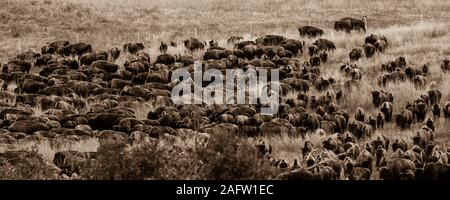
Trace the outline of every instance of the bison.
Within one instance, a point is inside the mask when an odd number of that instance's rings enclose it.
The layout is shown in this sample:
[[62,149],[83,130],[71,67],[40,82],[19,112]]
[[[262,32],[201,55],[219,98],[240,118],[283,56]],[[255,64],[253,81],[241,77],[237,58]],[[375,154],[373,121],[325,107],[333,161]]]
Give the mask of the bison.
[[383,113],[385,121],[390,122],[392,120],[392,116],[393,108],[392,103],[389,102],[385,102],[381,105],[380,110]]
[[303,26],[298,29],[300,36],[305,37],[303,36],[314,37],[319,37],[323,35],[324,33],[324,31],[322,29],[311,26]]
[[372,97],[372,101],[373,105],[377,108],[383,104],[385,102],[393,102],[393,97],[392,93],[388,93],[383,90],[373,90],[372,92],[371,90]]
[[388,162],[387,166],[385,167],[381,167],[380,170],[380,178],[383,180],[414,180],[416,169],[416,168],[413,162],[409,160],[400,158],[396,158]]
[[443,112],[445,117],[450,119],[450,101],[447,101],[444,106],[443,108]]
[[363,109],[360,107],[359,106],[356,110],[355,117],[356,120],[363,122],[365,122],[365,114],[366,116],[364,109]]
[[366,23],[367,17],[365,16],[361,19],[362,20],[349,17],[346,17],[342,18],[334,23],[334,29],[337,31],[345,30],[348,34],[349,33],[353,30],[358,30],[356,31],[363,30],[365,33],[366,31]]
[[312,44],[317,46],[319,50],[324,50],[328,51],[331,50],[335,50],[336,48],[335,44],[331,41],[326,39],[318,39]]
[[450,70],[450,60],[447,58],[445,58],[442,62],[440,66],[442,71],[445,73],[449,72]]
[[281,44],[286,38],[284,36],[278,35],[265,35],[256,39],[256,45],[261,46],[276,46]]
[[364,50],[361,48],[355,48],[349,53],[349,57],[351,61],[356,61],[363,57],[364,53]]
[[125,53],[136,54],[140,51],[145,49],[145,47],[143,43],[127,43],[123,45],[123,52]]
[[364,48],[364,53],[366,57],[366,58],[370,58],[375,54],[377,49],[374,45],[370,44],[365,44],[363,48]]
[[413,114],[410,110],[406,109],[403,109],[400,113],[396,114],[395,117],[396,125],[402,129],[405,129],[410,127],[413,121]]

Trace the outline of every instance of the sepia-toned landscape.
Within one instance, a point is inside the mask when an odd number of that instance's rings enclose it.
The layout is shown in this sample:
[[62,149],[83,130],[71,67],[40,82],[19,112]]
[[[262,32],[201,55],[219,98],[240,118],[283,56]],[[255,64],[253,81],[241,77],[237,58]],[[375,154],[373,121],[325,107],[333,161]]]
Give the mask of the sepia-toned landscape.
[[[152,1],[138,0],[1,0],[0,8],[0,179],[45,179],[86,180],[95,179],[118,180],[126,179],[165,180],[177,179],[186,180],[272,179],[295,180],[393,180],[450,179],[450,133],[450,2],[446,0],[421,1],[415,0],[388,1],[306,0],[156,0]],[[278,114],[260,115],[261,105],[217,104],[174,104],[170,93],[176,85],[190,80],[173,80],[172,72],[177,69],[193,70],[194,61],[200,61],[205,69],[280,69],[280,98]]]

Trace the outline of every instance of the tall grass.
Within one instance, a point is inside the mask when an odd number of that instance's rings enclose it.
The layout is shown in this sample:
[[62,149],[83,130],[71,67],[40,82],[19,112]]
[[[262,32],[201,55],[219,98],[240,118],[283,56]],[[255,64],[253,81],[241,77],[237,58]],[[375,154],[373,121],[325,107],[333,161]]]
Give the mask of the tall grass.
[[[341,63],[350,62],[348,55],[351,49],[364,45],[364,37],[372,33],[383,34],[388,38],[389,48],[382,54],[378,54],[369,59],[364,58],[356,62],[363,72],[363,79],[353,92],[345,94],[345,101],[338,106],[352,113],[358,107],[362,107],[372,115],[376,110],[371,103],[370,91],[379,87],[376,83],[381,64],[393,60],[399,56],[405,56],[409,66],[418,67],[426,63],[430,65],[430,74],[426,77],[429,82],[434,81],[443,94],[443,101],[450,100],[450,75],[441,74],[439,64],[443,58],[450,55],[450,31],[449,18],[450,1],[444,0],[429,1],[411,0],[390,1],[384,0],[365,1],[329,0],[250,0],[246,1],[204,0],[156,0],[152,1],[140,0],[127,1],[123,0],[58,0],[54,1],[12,0],[1,0],[0,5],[0,62],[4,63],[16,54],[30,49],[36,51],[46,42],[63,39],[73,42],[85,42],[92,43],[94,48],[104,50],[132,41],[144,43],[153,61],[159,53],[158,46],[160,41],[174,40],[180,44],[177,48],[170,47],[168,53],[175,54],[184,53],[184,48],[180,41],[191,36],[206,40],[217,39],[221,46],[232,47],[225,42],[230,35],[242,35],[247,41],[263,34],[281,34],[287,37],[304,40],[308,46],[316,39],[300,38],[297,29],[300,25],[311,25],[323,28],[326,32],[322,37],[333,41],[338,48],[329,55],[329,61],[321,66],[322,77],[335,77],[340,84],[348,79],[338,70]],[[55,152],[63,150],[96,151],[100,145],[96,139],[85,139],[74,141],[61,137],[54,140],[22,141],[15,145],[3,145],[0,150],[15,149],[36,149],[46,161],[51,161]],[[283,158],[290,162],[296,159],[301,160],[301,148],[304,143],[303,139],[284,136],[262,138],[274,146],[274,157]],[[430,85],[425,89],[416,89],[411,82],[387,84],[386,91],[393,93],[395,112],[425,93],[430,89]],[[358,17],[368,15],[368,32],[347,34],[342,32],[336,32],[332,29],[334,20],[348,16]],[[393,124],[387,124],[385,129],[376,132],[392,139],[400,137],[410,140],[419,124],[408,130],[402,132]],[[436,130],[438,141],[449,145],[449,122],[438,118]],[[185,149],[193,149],[195,133],[190,132],[183,139],[179,138],[174,142],[162,141],[160,146],[178,145]],[[150,102],[133,104],[136,119],[146,119],[148,112],[158,106]],[[312,133],[305,136],[319,148],[321,143],[327,136]],[[41,116],[45,111],[36,106],[33,110],[34,116]],[[7,91],[12,92],[17,88],[17,84],[13,82],[8,84]],[[324,95],[313,88],[308,94],[313,95]],[[145,152],[136,151],[133,155],[153,156]],[[209,165],[220,171],[224,169],[210,161]],[[226,163],[227,159],[219,156],[215,161]],[[308,57],[304,54],[299,59],[304,62]],[[117,63],[122,65],[125,57],[121,57]],[[88,102],[87,109],[93,104],[98,102]],[[239,163],[240,159],[234,159],[233,162]],[[8,101],[15,104],[15,98]],[[210,177],[218,175],[211,172]]]
[[[450,18],[448,11],[450,3],[444,0],[435,1],[431,4],[418,1],[396,1],[395,3],[384,0],[370,1],[321,0],[317,1],[298,0],[251,0],[247,1],[201,0],[186,1],[182,0],[158,0],[154,1],[134,0],[130,1],[120,0],[105,1],[69,0],[44,1],[22,0],[14,1],[7,0],[0,2],[0,20],[4,27],[0,31],[0,62],[4,62],[20,50],[37,49],[45,42],[60,39],[67,39],[73,42],[86,42],[93,43],[95,48],[105,49],[133,41],[143,42],[148,46],[158,45],[161,40],[175,40],[180,41],[183,37],[194,36],[207,40],[214,38],[225,38],[231,35],[243,35],[248,34],[252,37],[263,34],[274,33],[290,33],[298,38],[297,28],[301,25],[311,24],[323,28],[328,32],[333,26],[333,21],[345,16],[343,14],[356,17],[368,16],[368,31],[373,33],[376,29],[401,24],[412,24],[421,20],[429,22],[444,22]],[[337,42],[340,46],[351,47],[356,38],[346,42]],[[437,36],[442,35],[443,31],[437,31],[429,34]],[[393,6],[385,6],[387,2]]]

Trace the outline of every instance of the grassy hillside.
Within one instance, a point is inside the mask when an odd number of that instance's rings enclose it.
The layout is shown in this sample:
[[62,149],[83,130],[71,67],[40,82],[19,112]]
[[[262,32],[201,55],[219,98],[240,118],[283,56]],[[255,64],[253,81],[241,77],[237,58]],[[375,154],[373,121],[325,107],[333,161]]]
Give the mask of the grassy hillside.
[[[338,48],[329,56],[329,62],[321,66],[321,70],[325,77],[332,76],[342,85],[346,78],[339,70],[339,64],[350,61],[348,54],[353,48],[364,45],[364,39],[368,34],[377,33],[385,35],[389,42],[389,48],[382,54],[377,54],[369,59],[364,58],[356,63],[364,73],[361,86],[351,93],[346,94],[345,101],[340,107],[352,113],[360,106],[372,115],[377,111],[371,103],[370,90],[378,89],[377,82],[381,64],[404,55],[409,65],[417,67],[427,63],[430,67],[430,74],[427,78],[427,86],[422,89],[416,89],[413,83],[409,82],[389,85],[384,89],[394,95],[394,114],[403,108],[407,102],[412,102],[431,88],[431,81],[443,92],[442,103],[450,99],[450,75],[441,73],[439,66],[444,57],[450,57],[450,1],[446,0],[423,1],[417,0],[400,0],[396,1],[380,0],[367,1],[363,0],[249,0],[245,1],[207,0],[98,0],[94,1],[84,0],[1,0],[0,5],[0,62],[4,63],[9,58],[20,52],[30,49],[37,51],[45,42],[63,39],[91,43],[95,49],[104,49],[134,41],[144,42],[153,59],[156,55],[157,46],[161,40],[180,40],[193,35],[204,40],[215,39],[225,46],[226,40],[230,35],[242,35],[249,39],[264,34],[275,33],[299,39],[297,27],[309,24],[325,29],[326,33],[323,37],[333,41]],[[99,144],[95,139],[75,143],[55,145],[47,141],[20,144],[22,148],[37,148],[46,160],[51,160],[55,152],[59,150],[72,149],[80,151],[95,151]],[[300,152],[305,140],[284,136],[266,139],[274,146],[274,157],[284,158],[290,163],[296,158],[300,160]],[[334,21],[345,16],[361,17],[368,16],[368,32],[348,34],[332,31]],[[410,141],[416,130],[421,127],[420,123],[415,124],[410,130],[402,131],[389,122],[386,128],[377,132],[386,135],[392,139],[402,137]],[[436,123],[437,141],[445,147],[450,146],[450,122],[440,118]],[[142,105],[134,109],[141,111],[136,118],[145,118],[150,108]],[[312,134],[307,137],[318,145],[326,136]],[[180,146],[192,145],[192,138],[185,141],[178,141]],[[322,95],[319,91],[311,90],[308,95]],[[314,40],[303,38],[310,45]],[[183,51],[182,47],[168,51]],[[309,56],[303,55],[302,62]]]
[[257,0],[241,1],[233,0],[229,1],[219,0],[157,0],[153,1],[137,0],[100,0],[96,1],[80,0],[2,0],[0,4],[0,61],[4,61],[9,57],[19,52],[37,48],[47,41],[59,39],[68,39],[73,42],[78,41],[93,43],[96,48],[103,48],[120,45],[126,42],[135,41],[144,42],[148,45],[157,44],[161,40],[173,39],[177,40],[194,35],[204,39],[219,39],[228,37],[232,35],[241,35],[245,34],[258,35],[265,33],[291,33],[297,35],[297,29],[299,25],[311,24],[326,29],[332,28],[333,23],[336,19],[347,16],[361,17],[367,15],[369,32],[375,28],[386,27],[398,24],[410,24],[421,20],[436,22],[444,22],[450,20],[450,2],[445,0],[428,1],[410,0],[395,1],[379,0],[372,1],[322,0],[311,1],[307,0]]

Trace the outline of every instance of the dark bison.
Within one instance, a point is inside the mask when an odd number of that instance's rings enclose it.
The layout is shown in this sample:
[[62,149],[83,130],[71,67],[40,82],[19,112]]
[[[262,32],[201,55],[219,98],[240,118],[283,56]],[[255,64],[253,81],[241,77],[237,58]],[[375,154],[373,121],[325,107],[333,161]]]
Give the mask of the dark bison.
[[422,68],[419,69],[414,67],[406,67],[404,71],[407,75],[410,80],[413,80],[414,77],[418,75],[421,76],[426,76],[429,70],[429,69],[428,65],[424,64]]
[[169,42],[170,46],[175,47],[179,46],[178,45],[177,42],[176,42],[172,40],[170,41]]
[[335,50],[336,48],[335,44],[331,41],[326,39],[318,39],[312,44],[317,46],[319,50],[327,50],[327,51],[331,50]]
[[413,114],[410,110],[406,109],[404,109],[399,113],[395,115],[395,119],[397,126],[401,128],[401,129],[405,129],[410,127],[413,121]]
[[416,75],[413,80],[414,85],[416,89],[424,89],[426,85],[426,78],[420,75]]
[[367,124],[371,125],[374,129],[375,130],[378,128],[377,123],[377,121],[375,117],[371,116],[369,116],[367,122]]
[[235,48],[237,49],[241,49],[248,45],[255,45],[257,44],[253,41],[241,41],[243,42],[239,42],[234,45]]
[[24,72],[29,73],[32,65],[31,64],[31,63],[26,61],[20,60],[11,60],[2,67],[2,71],[3,73],[20,72]]
[[366,23],[367,17],[365,16],[361,19],[362,20],[349,17],[342,18],[338,21],[336,21],[334,25],[334,29],[337,31],[341,31],[342,30],[348,32],[346,33],[350,33],[352,29],[353,30],[358,30],[356,31],[363,30],[365,33],[366,31]]
[[175,55],[176,62],[182,63],[184,67],[185,66],[188,66],[192,64],[194,64],[194,58],[192,56],[188,55]]
[[397,58],[396,59],[396,60],[390,63],[393,67],[394,69],[399,68],[404,69],[406,67],[407,61],[406,63],[406,58],[402,56],[401,56]]
[[377,128],[382,128],[380,129],[384,128],[384,114],[382,112],[378,112],[376,119],[377,123]]
[[167,54],[163,54],[158,56],[155,63],[159,63],[167,65],[171,65],[175,63],[176,59],[173,55]]
[[312,45],[308,47],[308,52],[310,56],[312,56],[318,54],[319,50],[319,49],[316,45]]
[[366,58],[369,58],[374,57],[372,56],[376,53],[377,49],[374,45],[370,44],[365,44],[364,47],[364,51]]
[[279,45],[284,41],[287,39],[283,36],[277,35],[265,35],[256,39],[256,44],[259,46],[275,46]]
[[57,41],[49,43],[48,43],[41,48],[41,54],[53,54],[55,53],[62,54],[64,48],[70,45],[69,41],[61,40],[62,41]]
[[386,167],[381,167],[380,170],[380,178],[383,180],[414,180],[416,169],[416,168],[413,162],[407,159],[399,158],[389,161]]
[[38,58],[42,56],[41,55],[40,53],[36,53],[30,50],[25,52],[24,52],[18,55],[17,55],[15,59],[17,60],[21,60],[25,61],[32,62]]
[[442,96],[442,92],[437,89],[433,89],[428,91],[429,102],[432,106],[435,103],[440,103]]
[[319,55],[320,59],[322,63],[326,63],[328,59],[328,55],[326,51],[322,51]]
[[123,45],[123,52],[132,54],[136,54],[137,52],[145,49],[145,47],[143,43],[127,43]]
[[413,113],[416,118],[416,119],[418,122],[422,122],[425,118],[427,113],[427,104],[422,102],[416,102],[412,108]]
[[63,151],[55,153],[53,160],[54,165],[62,170],[61,173],[71,176],[74,173],[80,174],[81,171],[82,173],[86,163],[89,159],[94,159],[96,156],[96,152],[84,152],[72,151],[66,150],[68,151]]
[[392,93],[388,93],[383,90],[373,90],[375,91],[371,91],[372,97],[372,101],[374,106],[377,108],[382,104],[385,102],[393,102],[393,97]]
[[444,73],[448,73],[446,72],[450,71],[450,60],[447,58],[446,58],[442,61],[441,65],[441,69]]
[[364,109],[363,109],[360,107],[358,107],[355,114],[355,119],[362,122],[365,122],[365,117],[366,115]]
[[166,42],[161,42],[159,48],[160,53],[165,54],[166,54],[167,50],[168,50],[168,46]]
[[242,36],[231,36],[227,41],[228,44],[232,44],[233,45],[240,41],[244,39]]
[[438,103],[435,103],[432,105],[432,109],[433,117],[437,119],[438,118],[442,115],[441,114],[442,109]]
[[418,168],[416,171],[416,180],[450,180],[450,164],[446,163],[434,162],[433,163],[429,163],[425,164],[424,168]]
[[92,63],[92,67],[99,69],[100,69],[106,72],[115,73],[119,68],[119,66],[113,63],[103,60],[99,60]]
[[435,133],[430,130],[426,130],[426,128],[424,127],[416,132],[416,136],[413,137],[413,144],[418,146],[422,148],[422,149],[426,149],[427,145],[434,141],[434,137]]
[[108,49],[108,54],[111,61],[115,61],[120,57],[120,53],[121,53],[120,49],[116,47],[113,48],[109,50]]
[[287,50],[293,53],[291,54],[297,55],[299,53],[303,54],[303,48],[305,45],[305,43],[306,42],[293,39],[286,39],[279,45],[282,47],[286,50]]
[[90,44],[82,43],[74,43],[76,44],[72,44],[66,47],[64,47],[63,51],[63,55],[66,56],[80,56],[87,53],[91,53],[93,50],[92,46]]
[[322,29],[311,26],[303,26],[298,29],[300,36],[317,37],[321,36],[325,33],[324,32]]
[[404,140],[406,139],[400,138],[398,138],[391,144],[393,152],[395,152],[399,149],[400,149],[405,152],[408,148],[408,143]]
[[359,47],[357,48],[351,49],[353,50],[349,53],[349,57],[351,61],[356,61],[360,59],[364,56],[364,49],[363,49]]
[[443,112],[445,117],[450,119],[450,101],[447,101],[444,106],[443,108]]
[[192,37],[190,37],[184,40],[183,41],[185,48],[191,51],[201,50],[205,49],[206,45],[206,42],[204,41],[200,41],[199,39]]
[[435,128],[434,121],[431,117],[427,117],[423,122],[423,125],[429,128],[433,131],[435,131]]
[[349,122],[348,126],[349,130],[352,134],[358,138],[362,138],[360,137],[363,136],[363,129],[364,123],[360,121],[354,120],[356,121],[353,121]]
[[82,55],[79,59],[80,65],[90,65],[95,61],[100,60],[104,60],[104,61],[108,60],[108,53],[104,51],[99,51],[97,52],[89,53]]
[[321,63],[320,57],[317,55],[313,55],[312,57],[311,55],[309,62],[312,67],[319,66],[320,66],[320,61]]
[[380,110],[384,115],[384,117],[385,121],[390,122],[392,120],[392,116],[393,108],[392,103],[388,102],[385,102],[381,105]]
[[368,36],[365,39],[365,44],[370,44],[374,45],[376,41],[381,40],[383,40],[387,42],[387,41],[386,37],[381,35],[372,34]]

